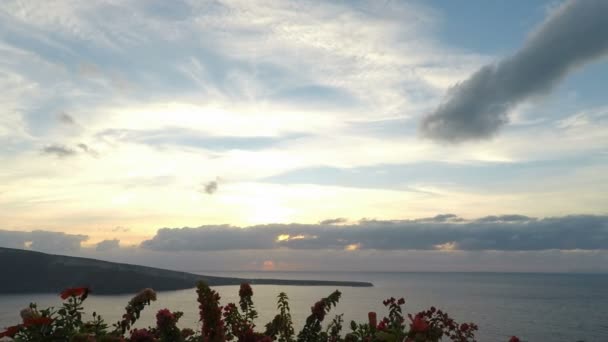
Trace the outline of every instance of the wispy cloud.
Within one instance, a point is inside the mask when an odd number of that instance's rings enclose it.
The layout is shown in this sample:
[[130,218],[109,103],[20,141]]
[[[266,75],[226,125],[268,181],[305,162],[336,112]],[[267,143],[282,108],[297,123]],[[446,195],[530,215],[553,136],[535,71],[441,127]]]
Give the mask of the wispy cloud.
[[50,145],[43,148],[42,151],[44,154],[53,155],[61,158],[66,157],[74,156],[77,152],[73,149],[69,147],[61,145]]
[[608,29],[608,22],[605,18],[608,14],[608,2],[600,0],[578,1],[572,0],[555,9],[541,26],[533,32],[523,47],[513,55],[493,64],[486,65],[473,74],[470,78],[456,85],[448,91],[446,100],[431,114],[422,121],[421,126],[422,134],[435,140],[453,142],[490,138],[509,121],[508,116],[510,110],[529,98],[543,94],[551,90],[571,71],[608,53],[608,37],[604,34]]

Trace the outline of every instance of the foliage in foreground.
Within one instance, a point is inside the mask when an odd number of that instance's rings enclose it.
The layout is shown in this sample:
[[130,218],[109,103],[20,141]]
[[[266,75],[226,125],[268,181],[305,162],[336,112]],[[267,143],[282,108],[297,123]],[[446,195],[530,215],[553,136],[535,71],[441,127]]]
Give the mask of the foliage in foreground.
[[[120,321],[110,325],[94,312],[90,321],[83,321],[83,304],[89,293],[89,288],[72,288],[64,290],[60,295],[64,301],[60,309],[39,309],[33,304],[21,311],[22,323],[8,328],[0,334],[0,338],[7,337],[17,341],[126,342],[221,342],[229,341],[250,342],[430,342],[445,340],[461,342],[472,342],[478,327],[472,323],[457,323],[445,313],[433,307],[413,315],[403,316],[404,299],[389,298],[382,303],[388,308],[388,315],[379,320],[375,312],[368,313],[368,322],[362,323],[350,322],[350,332],[343,335],[343,315],[337,315],[324,327],[323,322],[330,311],[339,301],[341,294],[338,290],[314,304],[304,326],[297,334],[294,330],[287,295],[282,292],[278,295],[278,314],[263,329],[256,331],[254,321],[258,316],[252,299],[253,293],[250,284],[242,284],[239,291],[239,305],[232,303],[222,306],[219,294],[201,281],[197,286],[197,300],[199,304],[201,325],[198,331],[176,326],[183,313],[166,309],[159,310],[156,315],[156,326],[143,329],[132,328],[146,306],[156,299],[156,293],[151,289],[144,289],[130,300]],[[520,342],[515,336],[509,342]]]

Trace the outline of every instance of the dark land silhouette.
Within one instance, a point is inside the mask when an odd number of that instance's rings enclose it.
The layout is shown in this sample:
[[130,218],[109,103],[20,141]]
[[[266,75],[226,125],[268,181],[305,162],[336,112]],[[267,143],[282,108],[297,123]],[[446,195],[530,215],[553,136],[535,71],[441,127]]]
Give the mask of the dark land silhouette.
[[198,281],[203,280],[211,286],[228,285],[236,285],[246,282],[253,284],[315,286],[331,286],[370,287],[374,284],[363,282],[306,280],[256,279],[217,277],[149,267],[103,261],[94,259],[56,255],[24,250],[0,247],[0,293],[8,294],[29,293],[58,293],[62,290],[69,287],[88,286],[94,294],[116,294],[135,293],[144,288],[152,288],[158,291],[176,290],[194,288]]

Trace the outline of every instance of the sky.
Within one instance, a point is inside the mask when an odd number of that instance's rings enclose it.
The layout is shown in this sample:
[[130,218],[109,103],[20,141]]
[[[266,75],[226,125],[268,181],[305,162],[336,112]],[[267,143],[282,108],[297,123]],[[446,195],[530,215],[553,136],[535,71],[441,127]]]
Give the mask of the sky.
[[608,272],[608,100],[605,95],[608,65],[608,2],[601,0],[561,1],[281,1],[261,0],[191,1],[138,0],[116,1],[48,1],[8,0],[0,2],[0,246],[187,270],[322,270]]

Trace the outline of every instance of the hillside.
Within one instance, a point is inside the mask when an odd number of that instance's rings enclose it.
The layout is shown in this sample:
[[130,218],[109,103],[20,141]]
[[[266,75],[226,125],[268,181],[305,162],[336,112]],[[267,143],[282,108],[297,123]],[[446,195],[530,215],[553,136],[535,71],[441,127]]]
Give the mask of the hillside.
[[217,277],[174,271],[142,266],[109,262],[85,258],[63,256],[16,249],[0,248],[0,268],[1,272],[0,293],[56,293],[67,287],[82,286],[89,286],[95,294],[110,294],[133,293],[147,287],[153,288],[158,291],[193,288],[198,280],[205,280],[210,286],[227,285],[234,285],[246,282],[253,284],[318,286],[336,286],[365,287],[374,286],[370,283],[356,282],[305,280],[251,279]]

